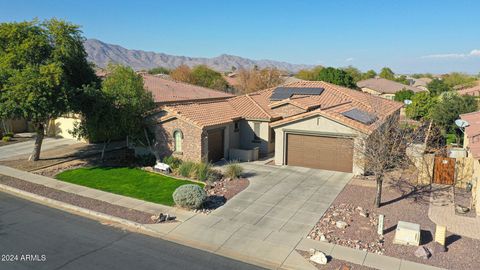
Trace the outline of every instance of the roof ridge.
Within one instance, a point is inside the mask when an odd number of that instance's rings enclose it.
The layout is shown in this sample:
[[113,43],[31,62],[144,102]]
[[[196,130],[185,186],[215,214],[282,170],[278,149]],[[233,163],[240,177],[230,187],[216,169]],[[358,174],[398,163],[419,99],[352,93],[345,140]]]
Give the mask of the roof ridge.
[[258,108],[265,114],[269,117],[271,118],[273,116],[271,115],[267,112],[258,104],[257,103],[254,99],[253,101],[253,97],[252,99],[249,94],[246,94],[246,97],[255,104],[256,107],[257,105],[257,109]]

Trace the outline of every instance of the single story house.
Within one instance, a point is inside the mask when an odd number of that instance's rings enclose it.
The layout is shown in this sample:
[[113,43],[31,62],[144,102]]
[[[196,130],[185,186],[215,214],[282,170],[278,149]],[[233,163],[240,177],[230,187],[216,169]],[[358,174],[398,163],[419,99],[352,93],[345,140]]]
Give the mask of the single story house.
[[185,160],[216,162],[221,159],[240,159],[245,156],[242,151],[258,151],[261,156],[274,155],[275,165],[291,165],[361,174],[365,167],[355,146],[360,144],[361,140],[365,140],[389,119],[398,120],[402,103],[392,101],[351,89],[320,81],[300,81],[248,94],[220,100],[165,105],[151,117],[157,122],[153,128],[157,139],[156,151],[162,156],[172,155]]
[[[172,103],[177,103],[199,101],[211,101],[234,97],[233,95],[228,93],[172,80],[168,76],[156,75],[151,75],[147,73],[140,73],[143,79],[145,89],[151,92],[153,95],[154,102],[159,106]],[[74,138],[69,132],[73,129],[76,122],[80,121],[79,115],[65,115],[65,116],[50,120],[47,130],[47,135],[51,136],[67,138]],[[108,76],[105,72],[101,71],[96,74],[101,78]]]
[[364,92],[387,99],[393,100],[396,93],[404,89],[413,91],[415,93],[419,92],[426,91],[425,89],[415,87],[407,85],[397,82],[382,78],[372,78],[357,82],[357,86]]
[[468,125],[465,129],[464,136],[464,143],[463,147],[467,152],[467,157],[473,159],[473,173],[472,186],[473,184],[472,193],[473,201],[478,215],[480,215],[480,150],[480,111],[476,111],[478,112],[474,112],[460,115],[460,118],[468,122]]
[[412,86],[423,90],[426,91],[428,91],[427,85],[431,82],[432,82],[432,79],[427,77],[424,77],[420,78],[412,78],[413,82]]

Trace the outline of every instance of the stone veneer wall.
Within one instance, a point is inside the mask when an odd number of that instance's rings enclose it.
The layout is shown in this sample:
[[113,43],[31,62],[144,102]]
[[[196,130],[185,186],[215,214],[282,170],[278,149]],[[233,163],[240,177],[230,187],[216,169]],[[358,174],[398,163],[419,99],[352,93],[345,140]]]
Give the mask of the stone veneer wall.
[[[203,152],[202,146],[204,143],[202,136],[203,130],[181,119],[173,119],[154,126],[154,131],[157,143],[155,150],[157,151],[161,158],[172,155],[181,159],[198,162],[201,161]],[[173,134],[175,130],[179,130],[183,133],[182,152],[178,153],[173,152],[174,146]]]

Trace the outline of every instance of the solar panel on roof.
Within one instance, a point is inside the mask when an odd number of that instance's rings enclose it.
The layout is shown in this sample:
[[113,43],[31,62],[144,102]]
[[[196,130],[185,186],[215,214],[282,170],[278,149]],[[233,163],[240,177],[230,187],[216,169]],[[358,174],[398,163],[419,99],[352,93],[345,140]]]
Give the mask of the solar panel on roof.
[[374,115],[369,113],[355,108],[348,111],[342,113],[344,116],[364,124],[369,125],[376,121],[377,119],[378,118]]
[[324,88],[306,88],[294,87],[290,88],[286,87],[277,87],[273,92],[270,98],[270,100],[281,100],[290,98],[293,95],[320,95],[324,90]]

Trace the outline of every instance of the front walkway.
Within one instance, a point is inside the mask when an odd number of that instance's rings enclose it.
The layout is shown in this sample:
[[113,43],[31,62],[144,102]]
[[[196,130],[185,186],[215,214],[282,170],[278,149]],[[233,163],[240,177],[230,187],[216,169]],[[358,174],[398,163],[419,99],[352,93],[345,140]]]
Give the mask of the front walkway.
[[[9,159],[13,157],[32,154],[34,144],[36,139],[31,140],[17,143],[0,147],[0,160]],[[80,141],[74,139],[62,138],[44,138],[42,145],[42,150],[54,149],[74,144],[81,143]]]
[[447,230],[453,233],[475,239],[480,239],[480,216],[472,217],[460,216],[455,213],[454,195],[453,186],[443,189],[437,189],[432,194],[430,200],[430,205],[428,215],[431,220],[436,224],[446,226]]

